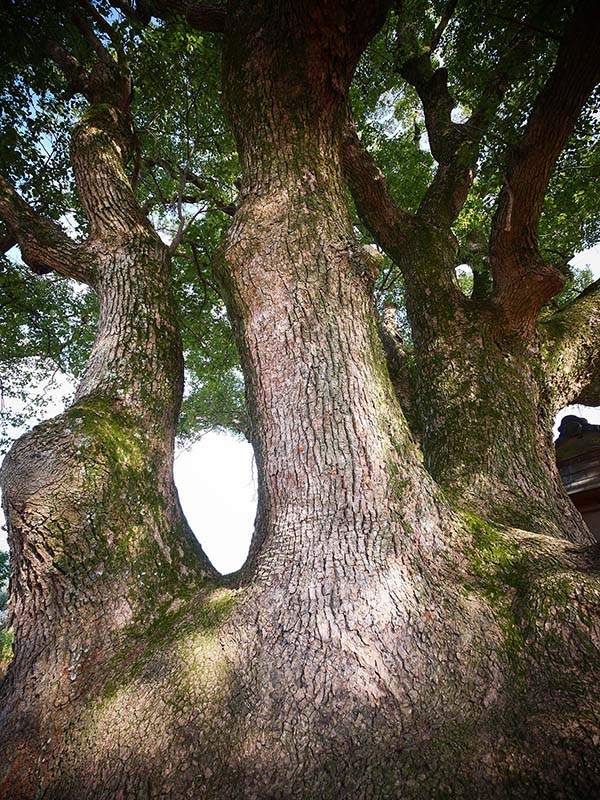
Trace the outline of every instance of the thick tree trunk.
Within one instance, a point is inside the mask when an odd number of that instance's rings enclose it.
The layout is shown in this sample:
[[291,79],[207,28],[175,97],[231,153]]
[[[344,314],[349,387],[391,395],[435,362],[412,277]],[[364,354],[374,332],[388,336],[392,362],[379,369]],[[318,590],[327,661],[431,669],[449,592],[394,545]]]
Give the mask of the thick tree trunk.
[[453,102],[445,68],[436,67],[429,46],[416,47],[411,37],[410,7],[404,8],[397,34],[404,60],[399,70],[420,96],[433,157],[439,162],[436,174],[415,215],[399,209],[388,193],[383,175],[361,144],[349,116],[344,138],[344,167],[359,213],[380,245],[400,267],[405,280],[408,310],[413,332],[418,385],[416,396],[426,466],[457,502],[491,520],[581,542],[591,541],[589,531],[565,494],[555,466],[551,438],[552,417],[560,400],[586,391],[597,365],[595,292],[591,292],[544,331],[544,359],[538,333],[539,311],[561,288],[565,278],[555,264],[546,262],[539,252],[537,230],[550,175],[582,109],[600,78],[600,63],[596,56],[600,31],[599,4],[584,0],[576,4],[567,18],[556,61],[536,99],[517,144],[507,155],[506,171],[489,242],[489,265],[494,283],[477,280],[470,301],[460,293],[454,279],[456,245],[451,230],[472,185],[481,142],[505,94],[530,52],[529,39],[518,33],[500,57],[466,124],[452,121]]
[[[8,742],[2,786],[16,798],[589,798],[600,791],[597,694],[599,586],[593,552],[545,536],[506,531],[502,534],[474,517],[456,515],[421,463],[391,386],[377,335],[372,301],[372,263],[354,241],[339,168],[339,133],[352,68],[384,9],[371,2],[230,2],[224,55],[226,101],[244,166],[241,200],[216,267],[227,294],[245,371],[259,469],[259,516],[250,559],[237,590],[208,583],[188,602],[166,608],[155,624],[147,626],[139,599],[149,572],[111,555],[114,577],[106,596],[119,584],[124,607],[118,606],[102,632],[108,655],[96,651],[94,665],[85,653],[67,696],[49,720],[58,674],[47,661],[69,648],[56,647],[62,625],[49,623],[53,641],[45,657],[32,654],[30,684],[9,683],[9,692],[23,691],[18,718],[23,734],[42,728],[26,759]],[[90,622],[89,605],[78,598],[105,596],[92,587],[95,562],[69,566],[88,537],[105,531],[100,553],[156,541],[160,509],[144,500],[148,477],[139,472],[146,464],[169,486],[173,404],[177,396],[178,371],[170,372],[171,390],[153,375],[173,367],[172,349],[155,346],[172,328],[166,284],[160,301],[142,280],[132,284],[142,298],[118,301],[126,316],[144,310],[150,334],[133,340],[141,366],[130,396],[123,380],[134,368],[118,334],[97,348],[88,375],[105,375],[99,363],[111,363],[113,416],[125,413],[129,424],[96,457],[96,426],[90,450],[78,452],[78,427],[74,423],[90,402],[82,397],[69,416],[41,428],[47,450],[54,430],[68,443],[53,473],[74,487],[57,529],[73,533],[58,572],[52,551],[43,549],[49,589],[60,587],[65,568],[78,576],[77,619],[68,624],[67,642]],[[168,552],[184,580],[171,590],[170,600],[182,599],[185,572],[177,555],[176,526],[162,525],[150,587],[153,603],[170,592],[161,578]],[[9,501],[13,540],[24,550],[38,528],[18,510],[37,500]],[[49,482],[44,468],[19,455],[28,443],[16,447],[7,474],[26,464],[30,491]],[[87,521],[96,498],[104,496],[102,525]],[[53,547],[55,533],[40,530],[38,547]],[[99,475],[88,494],[78,478]],[[37,705],[26,715],[23,703],[39,691]],[[192,577],[198,584],[204,570],[200,559]],[[128,454],[151,448],[131,465]],[[119,314],[119,332],[134,328]],[[152,266],[162,276],[160,257]]]
[[[397,208],[387,191],[384,177],[360,143],[351,125],[344,132],[344,168],[360,214],[381,246],[397,264],[405,279],[407,308],[413,334],[416,386],[408,404],[401,384],[393,384],[417,431],[428,470],[456,503],[496,523],[515,526],[580,542],[591,541],[586,525],[566,495],[555,464],[551,435],[553,417],[568,394],[564,389],[572,382],[574,389],[588,384],[595,364],[595,313],[588,314],[583,325],[577,314],[585,316],[595,295],[584,298],[564,319],[558,314],[553,327],[554,336],[545,331],[543,349],[534,325],[528,325],[525,332],[515,332],[485,290],[466,298],[455,280],[456,242],[448,228],[434,224],[421,214],[411,216]],[[565,330],[571,330],[567,356],[563,343]]]
[[[52,761],[59,757],[63,727],[98,687],[98,670],[112,659],[118,634],[137,623],[148,624],[198,587],[203,575],[212,574],[182,516],[172,474],[174,432],[182,394],[182,352],[170,285],[170,257],[164,244],[136,211],[121,162],[127,145],[121,140],[122,113],[113,106],[92,106],[73,133],[72,159],[81,195],[90,212],[92,236],[86,249],[85,262],[100,304],[99,326],[91,357],[72,406],[63,414],[37,427],[15,444],[2,465],[2,489],[11,553],[10,613],[14,627],[15,653],[2,689],[1,746],[11,779],[9,796],[35,796],[37,782],[47,780],[41,754],[57,739]],[[39,763],[35,776],[24,767],[30,760]]]
[[[231,703],[238,746],[229,763],[241,797],[361,797],[502,796],[514,769],[518,794],[548,794],[571,779],[576,797],[598,783],[597,764],[577,774],[560,754],[565,746],[573,746],[581,767],[587,733],[569,739],[573,708],[584,709],[592,731],[598,725],[588,695],[591,676],[581,664],[578,688],[566,688],[559,676],[576,653],[559,643],[558,668],[539,675],[546,639],[537,604],[547,582],[545,556],[564,570],[566,584],[577,585],[575,562],[564,563],[565,545],[545,538],[504,536],[469,518],[461,524],[422,466],[384,369],[372,306],[370,266],[354,243],[341,183],[339,156],[344,81],[332,63],[323,64],[331,30],[352,35],[350,22],[315,7],[312,14],[283,16],[240,2],[233,15],[225,53],[226,100],[242,159],[244,180],[241,201],[221,257],[220,271],[245,368],[260,478],[259,519],[244,594],[223,636],[233,651],[234,697],[244,700],[244,715]],[[560,713],[541,723],[536,685]],[[580,632],[594,653],[589,630]]]
[[407,282],[407,306],[412,325],[417,382],[415,402],[419,410],[425,466],[454,502],[493,522],[583,543],[593,541],[587,527],[565,492],[556,465],[552,435],[553,416],[557,409],[549,405],[541,365],[540,341],[537,336],[523,337],[505,329],[502,318],[488,300],[470,300],[463,296],[452,278],[455,255],[453,242],[442,234],[432,236],[420,231],[406,250],[413,255],[406,269],[411,269],[411,280]]

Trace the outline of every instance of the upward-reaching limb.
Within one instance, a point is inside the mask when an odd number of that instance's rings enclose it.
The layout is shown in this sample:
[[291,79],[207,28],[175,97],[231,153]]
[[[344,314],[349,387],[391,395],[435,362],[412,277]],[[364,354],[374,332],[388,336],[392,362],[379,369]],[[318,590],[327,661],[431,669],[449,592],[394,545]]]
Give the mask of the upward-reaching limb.
[[535,102],[520,140],[509,156],[504,186],[500,194],[490,240],[490,261],[494,282],[493,301],[512,331],[528,334],[535,328],[539,309],[558,292],[565,281],[559,268],[541,257],[538,248],[538,225],[549,180],[558,158],[582,109],[600,78],[600,6],[593,0],[584,0],[578,5],[561,43],[554,68]]

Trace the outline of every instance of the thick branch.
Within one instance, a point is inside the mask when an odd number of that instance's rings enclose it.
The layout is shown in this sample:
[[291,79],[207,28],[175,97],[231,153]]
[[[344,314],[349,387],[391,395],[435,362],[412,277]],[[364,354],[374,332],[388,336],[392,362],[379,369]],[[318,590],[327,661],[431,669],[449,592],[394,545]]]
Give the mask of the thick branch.
[[556,312],[540,326],[545,343],[544,350],[548,391],[555,412],[566,405],[577,403],[592,405],[600,404],[600,280],[596,280],[564,308]]
[[[90,224],[91,238],[117,234],[148,233],[155,235],[136,199],[133,188],[125,171],[125,166],[131,156],[139,147],[130,113],[132,82],[123,60],[121,64],[114,62],[98,39],[99,59],[89,70],[83,68],[73,56],[55,43],[49,45],[49,54],[65,75],[72,93],[81,93],[91,105],[75,127],[71,140],[71,158],[79,196]],[[88,23],[82,23],[82,29],[88,30]]]
[[0,216],[8,227],[10,232],[20,247],[22,258],[35,273],[42,274],[55,271],[63,275],[89,284],[92,279],[92,261],[84,246],[73,242],[56,223],[40,215],[26,202],[19,195],[7,181],[0,176]]
[[449,91],[447,71],[443,68],[433,69],[431,54],[452,14],[456,4],[451,2],[447,7],[432,40],[432,47],[405,61],[400,67],[401,74],[416,90],[422,102],[432,153],[439,165],[435,176],[420,205],[419,216],[450,229],[463,206],[473,181],[480,145],[511,83],[530,54],[534,36],[528,31],[520,31],[510,44],[489,76],[478,103],[466,123],[455,123],[451,117],[455,104]]
[[592,0],[585,0],[578,7],[561,44],[555,66],[535,102],[519,144],[510,155],[505,183],[500,195],[490,243],[490,258],[495,284],[494,300],[503,310],[510,326],[516,329],[529,330],[539,310],[562,286],[563,278],[559,269],[543,260],[538,251],[538,225],[549,180],[558,158],[590,94],[600,78],[600,6]]
[[431,60],[431,56],[428,50],[407,60],[399,67],[402,77],[414,87],[422,103],[431,152],[438,163],[449,164],[457,149],[461,138],[461,127],[450,119],[455,103],[448,89],[448,74],[445,68],[434,69]]
[[432,52],[436,50],[447,27],[455,11],[458,4],[458,0],[449,0],[442,12],[440,20],[433,33],[430,44],[430,49]]
[[342,151],[342,164],[345,176],[353,196],[359,215],[371,232],[381,248],[396,262],[400,262],[399,253],[407,242],[407,234],[414,222],[414,216],[399,208],[389,193],[385,177],[358,137],[355,125],[349,112],[347,122],[343,132]]
[[54,62],[64,74],[68,84],[68,90],[71,95],[80,93],[92,104],[103,104],[112,105],[122,111],[128,111],[131,100],[132,88],[131,78],[127,71],[113,60],[99,43],[101,50],[106,54],[106,58],[100,58],[90,70],[85,69],[74,56],[55,42],[48,42],[48,53]]
[[95,53],[99,60],[105,63],[110,63],[112,59],[110,55],[95,32],[91,24],[77,13],[72,13],[72,19],[84,39]]
[[85,95],[88,77],[85,69],[79,63],[75,57],[55,42],[50,41],[48,44],[48,52],[51,58],[61,71],[67,80],[69,93],[72,95],[78,93]]
[[96,23],[101,31],[108,37],[118,53],[119,59],[124,57],[121,38],[113,27],[93,5],[89,0],[78,0],[80,4],[87,12]]
[[90,224],[91,238],[100,238],[117,235],[156,235],[136,198],[125,168],[130,156],[138,145],[129,112],[108,104],[93,104],[75,127],[71,142],[71,158],[79,195]]

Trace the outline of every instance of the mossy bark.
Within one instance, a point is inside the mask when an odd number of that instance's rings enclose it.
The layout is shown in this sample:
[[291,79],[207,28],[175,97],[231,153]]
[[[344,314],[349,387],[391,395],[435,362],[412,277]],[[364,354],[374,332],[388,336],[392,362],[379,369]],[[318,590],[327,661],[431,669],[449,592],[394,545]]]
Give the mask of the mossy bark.
[[[61,738],[64,726],[98,690],[98,672],[107,667],[121,632],[135,625],[148,625],[162,611],[190,595],[213,572],[182,516],[172,474],[174,433],[182,395],[183,363],[175,306],[170,291],[170,254],[137,206],[124,169],[134,135],[127,112],[111,104],[92,105],[73,131],[71,156],[78,188],[90,221],[91,238],[76,251],[84,273],[99,297],[99,324],[93,350],[72,406],[59,416],[40,425],[17,441],[2,464],[1,481],[11,554],[10,615],[14,630],[14,655],[2,686],[1,737],[5,775],[0,794],[7,796],[35,796],[67,742]],[[39,759],[51,741],[57,744],[53,758]]]
[[412,235],[412,243],[403,248],[403,264],[412,277],[406,283],[407,303],[413,334],[416,384],[414,402],[419,411],[421,440],[426,468],[455,502],[494,522],[584,543],[593,541],[586,525],[568,497],[558,474],[552,437],[553,416],[558,410],[550,398],[548,379],[542,360],[541,340],[537,333],[523,337],[506,327],[504,319],[490,300],[464,297],[454,278],[455,245],[450,235],[424,235],[422,229]]
[[[26,554],[31,543],[42,549],[47,596],[60,589],[73,561],[84,560],[59,619],[67,625],[65,647],[56,647],[65,627],[42,616],[51,633],[47,650],[30,650],[28,681],[18,681],[16,669],[4,690],[12,698],[4,717],[18,724],[18,735],[6,736],[0,786],[14,798],[162,798],[307,800],[311,798],[587,798],[600,792],[600,772],[595,743],[600,735],[597,693],[600,582],[596,551],[533,533],[497,530],[476,516],[457,513],[423,466],[387,375],[372,302],[372,266],[354,240],[341,179],[339,141],[345,96],[354,65],[385,8],[373,3],[309,2],[286,4],[240,0],[229,5],[224,57],[226,104],[243,161],[241,201],[217,263],[243,359],[259,474],[259,514],[250,560],[235,584],[210,578],[199,557],[187,581],[177,526],[156,528],[156,494],[146,501],[143,469],[156,463],[161,501],[167,509],[173,415],[168,403],[143,401],[161,365],[165,368],[164,398],[179,396],[179,365],[150,335],[132,340],[152,352],[153,368],[132,374],[122,348],[97,348],[87,379],[98,374],[102,400],[86,392],[66,416],[47,424],[17,447],[7,471],[27,468],[28,495],[21,501],[13,484],[12,539]],[[123,604],[94,622],[92,600],[105,595],[91,583],[96,547],[85,548],[105,532],[101,552],[126,551],[125,563],[116,558],[108,604],[120,594]],[[70,537],[60,572],[53,547],[57,534],[36,524],[37,494],[53,482],[60,484],[57,531]],[[146,589],[147,571],[136,571],[128,548],[157,542],[149,594],[152,617],[133,613]],[[40,435],[47,450],[55,431],[58,444],[47,470],[26,453]],[[117,303],[121,325],[149,301],[144,282],[130,282],[144,303]],[[85,515],[98,500],[106,522],[94,526]],[[51,665],[62,652],[76,653],[69,664]],[[80,427],[90,439],[76,460]],[[98,366],[107,350],[112,383]],[[19,571],[12,588],[30,596]],[[16,635],[25,651],[30,640],[22,628]],[[75,635],[90,651],[68,648]],[[167,552],[179,577],[170,582]],[[96,629],[103,647],[93,649]]]
[[538,227],[550,176],[581,112],[600,79],[600,64],[595,54],[600,43],[599,4],[584,0],[567,13],[555,62],[533,103],[517,140],[506,153],[505,171],[488,242],[476,231],[466,241],[466,259],[476,259],[473,293],[469,299],[458,290],[454,272],[460,256],[452,230],[472,186],[483,137],[488,133],[505,94],[522,70],[531,46],[524,34],[516,34],[490,71],[487,84],[473,98],[472,116],[461,124],[452,120],[454,104],[447,69],[439,66],[428,44],[415,45],[409,7],[399,10],[397,67],[419,96],[437,171],[415,214],[399,208],[387,190],[385,178],[360,141],[349,110],[343,145],[343,165],[359,213],[378,243],[397,264],[403,275],[415,348],[414,359],[418,385],[414,398],[427,467],[455,500],[496,522],[512,524],[580,542],[590,541],[589,531],[565,494],[554,463],[551,435],[553,416],[562,404],[597,395],[598,338],[598,282],[566,309],[551,317],[544,307],[562,288],[564,275],[557,265],[543,258],[538,246]]

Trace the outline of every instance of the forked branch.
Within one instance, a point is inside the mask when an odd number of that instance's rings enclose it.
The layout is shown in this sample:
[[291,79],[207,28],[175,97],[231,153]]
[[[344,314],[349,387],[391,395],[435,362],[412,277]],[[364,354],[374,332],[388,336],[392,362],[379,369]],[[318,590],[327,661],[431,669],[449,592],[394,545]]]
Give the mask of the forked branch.
[[407,242],[407,234],[414,222],[414,215],[400,208],[391,196],[387,187],[386,179],[373,158],[368,152],[358,137],[351,111],[349,109],[343,133],[342,148],[342,164],[345,176],[353,196],[359,214],[379,245],[393,260],[399,262],[401,250]]

